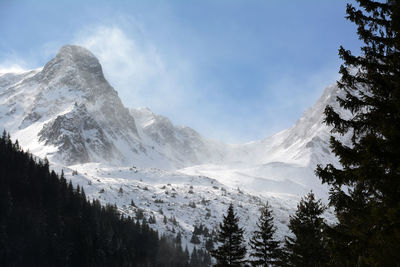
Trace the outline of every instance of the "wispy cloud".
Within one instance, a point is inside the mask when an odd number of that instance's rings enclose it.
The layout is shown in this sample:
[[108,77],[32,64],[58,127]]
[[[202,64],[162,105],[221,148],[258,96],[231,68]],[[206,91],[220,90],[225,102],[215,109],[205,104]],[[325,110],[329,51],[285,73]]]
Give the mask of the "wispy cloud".
[[21,59],[18,55],[13,52],[9,52],[7,53],[2,55],[3,60],[0,63],[0,73],[20,73],[25,71],[30,68],[28,68],[26,63],[25,60]]
[[196,76],[196,66],[182,59],[162,54],[159,45],[151,42],[144,29],[139,27],[133,32],[126,33],[121,26],[100,26],[85,29],[79,32],[74,39],[73,43],[86,47],[96,55],[102,64],[106,77],[119,93],[125,105],[129,107],[147,106],[156,112],[167,116],[175,122],[182,123],[194,128],[206,136],[223,140],[227,142],[239,142],[246,140],[266,137],[293,125],[295,121],[319,96],[327,85],[335,81],[337,71],[330,69],[321,69],[301,80],[297,77],[293,77],[293,73],[281,73],[271,82],[266,80],[265,92],[251,103],[237,101],[233,99],[226,99],[228,91],[220,81],[199,81]]
[[1,63],[0,64],[0,74],[3,73],[21,73],[25,71],[26,71],[26,69],[20,65],[17,64],[13,62],[14,63],[8,62],[3,62]]
[[[246,73],[233,72],[226,76],[220,70],[229,69],[230,65],[221,60],[218,49],[190,49],[181,53],[170,54],[165,46],[168,38],[162,42],[155,42],[142,26],[132,19],[127,22],[125,18],[115,23],[104,23],[97,26],[89,25],[77,32],[67,43],[80,45],[86,47],[98,57],[102,65],[106,78],[118,92],[126,107],[136,107],[147,106],[157,113],[168,117],[175,123],[191,127],[207,137],[233,143],[261,139],[293,125],[302,112],[316,101],[326,86],[334,82],[337,77],[337,70],[332,68],[336,63],[306,75],[298,75],[298,69],[268,73],[274,70],[269,68],[265,76],[260,78],[260,85],[251,82],[258,75],[246,77]],[[32,63],[28,64],[11,53],[6,61],[0,62],[0,72],[18,72],[32,68]],[[66,41],[55,40],[44,44],[35,55],[33,62],[37,62],[37,58],[49,60]],[[229,62],[241,64],[240,58],[232,57]],[[203,62],[220,62],[211,68]],[[236,82],[242,82],[246,81],[236,88]],[[244,59],[249,51],[243,51]],[[178,48],[185,49],[185,45],[181,44]]]
[[93,29],[87,29],[78,33],[73,43],[81,45],[87,48],[97,56],[102,64],[106,78],[118,91],[125,105],[129,107],[148,106],[157,111],[164,111],[169,110],[173,107],[182,105],[184,101],[190,101],[192,97],[185,89],[189,86],[190,73],[189,69],[177,60],[173,62],[167,60],[161,55],[156,46],[144,37],[144,33],[140,31],[136,32],[136,40],[130,35],[128,36],[120,27],[114,26],[109,27],[101,26]]

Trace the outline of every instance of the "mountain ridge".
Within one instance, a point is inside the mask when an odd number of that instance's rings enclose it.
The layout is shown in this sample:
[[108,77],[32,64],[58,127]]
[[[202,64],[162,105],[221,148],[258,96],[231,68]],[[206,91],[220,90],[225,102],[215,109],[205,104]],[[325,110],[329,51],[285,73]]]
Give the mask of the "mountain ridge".
[[[56,113],[63,117],[66,110],[73,108],[72,104],[84,105],[92,120],[97,122],[104,130],[104,135],[99,129],[95,130],[104,136],[99,143],[104,143],[104,147],[113,148],[114,152],[106,156],[105,161],[113,159],[116,164],[127,164],[127,158],[138,159],[135,154],[146,154],[154,162],[158,160],[165,162],[160,167],[178,168],[207,163],[215,163],[242,160],[254,161],[249,154],[259,156],[257,162],[264,163],[271,160],[304,165],[314,165],[319,162],[325,163],[332,160],[329,151],[329,146],[327,138],[330,134],[328,127],[322,123],[322,112],[327,102],[332,105],[337,94],[337,86],[329,86],[313,108],[309,108],[292,127],[262,140],[241,144],[232,145],[204,138],[194,130],[188,127],[175,126],[165,117],[153,113],[148,109],[128,109],[124,107],[115,90],[108,83],[105,78],[99,61],[91,52],[82,47],[70,45],[62,47],[55,57],[51,60],[38,72],[25,78],[24,74],[19,74],[12,77],[1,75],[0,84],[2,88],[25,87],[36,93],[30,95],[22,94],[26,98],[30,98],[32,103],[23,110],[25,116],[17,127],[20,130]],[[61,152],[71,153],[65,149],[66,145],[57,140],[47,140],[44,130],[38,132],[39,141],[45,141],[45,145],[55,145],[61,148]],[[101,160],[97,158],[86,156],[73,159],[67,164],[73,164]],[[118,151],[118,147],[128,146],[131,151]],[[124,144],[114,145],[107,145],[115,143],[120,138]],[[140,130],[136,126],[136,120],[141,121]],[[321,147],[308,153],[310,147]],[[89,143],[84,145],[90,147],[94,145]],[[159,149],[155,154],[151,151],[155,149]],[[147,119],[147,126],[142,122]],[[84,153],[90,155],[89,150]],[[142,141],[146,140],[148,144]]]
[[[286,233],[289,214],[295,210],[298,199],[312,189],[319,198],[327,199],[329,189],[315,177],[314,170],[317,163],[337,163],[337,159],[330,153],[329,144],[330,128],[323,123],[323,111],[327,103],[337,108],[336,97],[342,94],[336,85],[329,86],[313,107],[304,112],[293,126],[264,139],[243,144],[229,144],[205,138],[189,127],[173,125],[167,117],[155,114],[148,108],[126,108],[122,103],[117,92],[105,79],[100,63],[91,52],[84,48],[68,45],[61,48],[59,53],[41,69],[17,74],[0,74],[0,126],[10,132],[12,137],[19,140],[21,146],[40,158],[47,157],[55,171],[64,170],[66,178],[84,187],[89,198],[97,198],[104,203],[115,203],[120,211],[133,217],[141,209],[147,219],[154,215],[158,221],[153,227],[163,233],[172,235],[178,231],[182,232],[184,241],[192,248],[189,241],[193,225],[204,223],[216,228],[228,202],[235,203],[243,222],[249,227],[247,235],[251,232],[259,208],[266,200],[272,204],[280,238]],[[168,216],[168,222],[163,224],[163,216]],[[332,216],[327,213],[326,218],[332,221]],[[131,201],[135,201],[135,206],[130,205]]]

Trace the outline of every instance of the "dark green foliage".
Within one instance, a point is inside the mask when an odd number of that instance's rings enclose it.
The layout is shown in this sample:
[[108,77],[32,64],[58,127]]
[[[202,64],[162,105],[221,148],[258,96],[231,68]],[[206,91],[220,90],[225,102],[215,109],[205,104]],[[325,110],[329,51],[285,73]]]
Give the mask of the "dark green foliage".
[[196,247],[195,246],[192,252],[190,260],[190,264],[193,266],[197,266],[200,267],[201,261],[199,255],[198,255]]
[[316,172],[323,182],[331,185],[330,205],[334,207],[339,223],[335,226],[328,229],[327,234],[333,264],[344,266],[368,265],[373,266],[394,266],[400,263],[400,96],[400,1],[389,0],[385,1],[357,0],[360,6],[359,10],[351,5],[347,5],[347,18],[357,25],[359,39],[364,42],[361,56],[355,56],[349,51],[341,47],[338,54],[345,61],[340,70],[342,77],[338,85],[344,91],[345,96],[337,99],[341,107],[353,113],[353,118],[344,118],[328,105],[325,111],[327,125],[333,126],[334,132],[351,135],[351,145],[344,144],[331,136],[331,147],[333,152],[340,160],[341,168],[337,168],[330,164],[324,167],[318,166]]
[[206,240],[205,245],[205,249],[208,251],[210,251],[214,250],[214,243],[212,239],[212,237],[208,237]]
[[156,222],[156,220],[155,215],[151,215],[149,218],[148,223],[151,224],[155,224]]
[[200,244],[201,242],[199,238],[199,236],[203,236],[204,238],[209,236],[210,234],[208,228],[201,223],[199,226],[195,225],[194,224],[194,229],[192,233],[192,236],[190,242],[194,244]]
[[137,208],[135,212],[135,217],[137,220],[141,220],[145,219],[144,214],[144,213],[143,209],[139,208]]
[[[80,187],[74,188],[71,182],[67,183],[62,171],[60,177],[49,169],[48,161],[35,160],[31,154],[22,151],[17,143],[13,143],[5,132],[0,142],[0,266],[121,266],[186,266],[189,261],[181,249],[159,240],[157,232],[151,230],[147,224],[135,223],[132,218],[120,216],[115,206],[108,205],[103,207],[97,199],[90,203],[86,198],[84,190]],[[178,255],[172,265],[160,264],[156,255],[165,255]]]
[[156,266],[163,267],[180,267],[193,266],[189,262],[189,257],[188,253],[182,251],[180,244],[176,244],[173,239],[165,236],[161,236],[158,253],[158,254],[154,255],[156,259]]
[[175,238],[175,242],[177,245],[181,245],[182,241],[182,237],[181,232],[178,232],[178,233]]
[[206,237],[209,236],[209,232],[208,228],[201,223],[199,226],[195,225],[194,224],[194,229],[193,234],[198,235],[202,235]]
[[283,265],[294,266],[322,266],[328,262],[328,252],[323,242],[322,230],[324,225],[323,220],[321,216],[325,209],[320,200],[315,200],[315,195],[311,192],[305,196],[307,197],[302,198],[297,207],[297,210],[294,216],[290,216],[290,222],[288,226],[294,237],[285,237],[285,243]]
[[200,244],[200,240],[198,236],[194,233],[193,232],[190,242],[194,244]]
[[238,224],[239,220],[237,216],[234,212],[233,206],[234,205],[230,204],[227,215],[224,218],[223,223],[220,224],[219,230],[217,234],[217,240],[219,243],[219,247],[211,252],[211,255],[217,260],[217,264],[214,266],[240,266],[245,263],[246,249],[243,238],[243,229],[239,228]]
[[211,266],[211,258],[209,254],[205,251],[203,249],[199,249],[199,250],[194,247],[190,259],[190,266],[196,267],[200,267]]
[[266,205],[261,208],[261,212],[260,216],[256,225],[258,229],[254,232],[250,242],[250,247],[252,248],[252,252],[249,254],[252,258],[251,263],[254,266],[268,266],[277,264],[277,260],[280,256],[279,242],[274,239],[274,236],[276,229],[274,226],[272,213],[271,208],[267,202]]

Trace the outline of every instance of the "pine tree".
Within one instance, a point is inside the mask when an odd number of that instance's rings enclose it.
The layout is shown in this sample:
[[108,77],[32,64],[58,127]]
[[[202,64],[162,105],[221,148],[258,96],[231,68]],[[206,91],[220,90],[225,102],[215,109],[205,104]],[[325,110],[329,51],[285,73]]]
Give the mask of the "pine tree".
[[252,249],[250,256],[254,259],[250,262],[254,266],[268,266],[276,264],[280,254],[279,241],[274,240],[274,236],[276,229],[273,223],[273,218],[271,208],[267,202],[261,209],[261,214],[256,225],[258,229],[254,232],[252,237],[250,241],[250,246]]
[[328,253],[323,241],[322,231],[324,224],[321,215],[326,209],[320,200],[315,200],[314,194],[310,191],[299,203],[295,215],[290,217],[290,221],[288,227],[294,236],[285,236],[285,245],[284,249],[285,255],[285,261],[288,266],[322,266],[328,261]]
[[201,261],[199,255],[198,255],[196,247],[194,247],[190,258],[190,266],[196,267],[200,267],[201,265]]
[[214,266],[240,266],[245,262],[246,248],[244,244],[243,234],[244,230],[238,226],[239,219],[238,218],[234,211],[233,205],[230,203],[226,216],[224,215],[223,223],[220,223],[219,230],[217,234],[217,241],[220,243],[218,249],[211,251],[211,255],[217,260],[217,264]]
[[214,243],[212,237],[208,237],[206,240],[205,245],[205,249],[208,251],[212,251],[214,248]]
[[200,240],[198,236],[194,233],[193,233],[191,238],[190,241],[192,244],[200,244]]
[[356,56],[341,46],[339,53],[344,62],[340,70],[342,76],[338,85],[346,96],[336,99],[342,108],[351,112],[353,116],[346,118],[329,106],[325,110],[325,122],[333,127],[333,131],[340,134],[350,134],[352,144],[346,145],[335,137],[331,137],[331,147],[333,152],[339,159],[342,166],[338,168],[329,163],[326,167],[318,166],[316,172],[323,182],[331,185],[330,204],[335,208],[338,224],[328,229],[327,234],[333,264],[344,266],[348,265],[395,266],[400,262],[400,185],[400,2],[393,0],[381,1],[357,0],[360,7],[356,8],[349,4],[347,8],[347,19],[356,24],[359,39],[363,41],[362,55]]

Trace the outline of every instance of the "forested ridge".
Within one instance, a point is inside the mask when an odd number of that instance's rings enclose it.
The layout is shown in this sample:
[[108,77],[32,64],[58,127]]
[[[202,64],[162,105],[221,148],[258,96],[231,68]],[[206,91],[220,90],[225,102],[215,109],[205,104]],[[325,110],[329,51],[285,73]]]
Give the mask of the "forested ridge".
[[75,187],[61,175],[49,170],[49,164],[47,160],[38,160],[29,153],[24,151],[19,147],[18,142],[13,143],[5,131],[0,139],[0,266],[188,266],[188,255],[183,252],[180,246],[163,237],[159,239],[157,232],[149,228],[147,224],[136,221],[132,218],[122,216],[113,205],[102,206],[98,200],[88,201],[82,187]]

